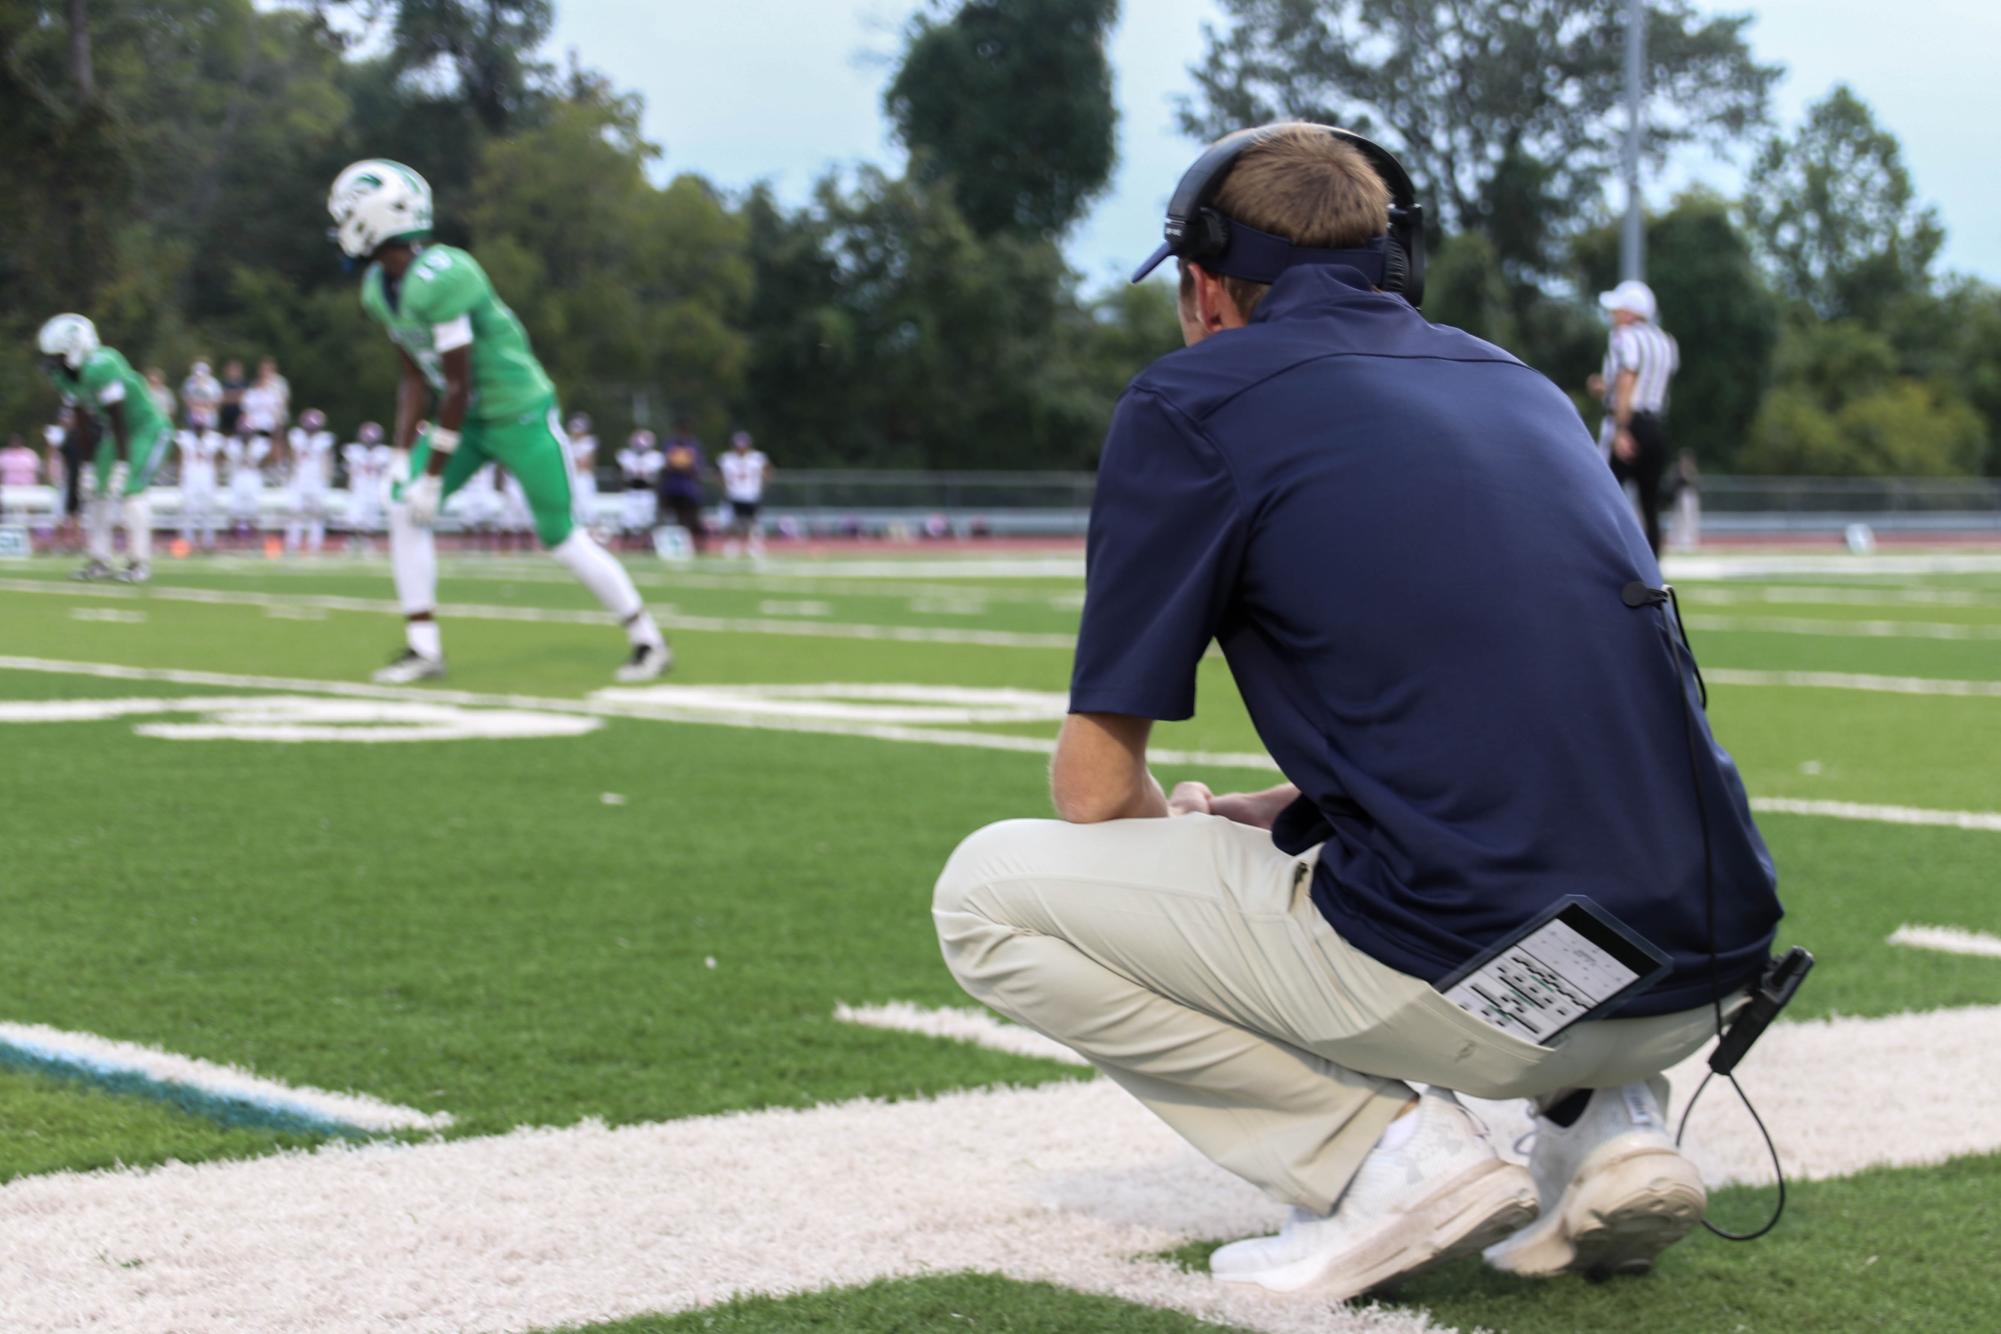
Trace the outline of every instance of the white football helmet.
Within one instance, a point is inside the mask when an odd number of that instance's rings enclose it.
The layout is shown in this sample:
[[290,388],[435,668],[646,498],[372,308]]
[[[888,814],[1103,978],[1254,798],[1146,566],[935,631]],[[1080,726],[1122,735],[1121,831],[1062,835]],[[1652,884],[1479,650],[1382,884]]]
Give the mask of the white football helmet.
[[352,163],[339,174],[329,192],[327,207],[335,225],[332,233],[345,255],[358,260],[370,258],[384,243],[430,231],[433,218],[432,190],[422,176],[405,165],[385,159],[368,159]]
[[73,371],[79,369],[83,363],[101,344],[93,323],[81,314],[63,313],[50,318],[41,327],[37,336],[38,351],[44,356],[59,359]]

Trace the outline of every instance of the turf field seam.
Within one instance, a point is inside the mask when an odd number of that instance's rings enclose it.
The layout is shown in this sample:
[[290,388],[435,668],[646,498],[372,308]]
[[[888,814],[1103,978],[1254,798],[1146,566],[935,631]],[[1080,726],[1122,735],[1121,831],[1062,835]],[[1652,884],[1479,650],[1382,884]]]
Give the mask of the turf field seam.
[[1895,620],[1844,620],[1817,618],[1688,614],[1686,624],[1703,631],[1780,634],[1802,636],[1905,639],[1949,641],[2001,641],[2001,625]]
[[1712,684],[1758,687],[1787,687],[1914,695],[2001,698],[2001,680],[1990,681],[1814,671],[1763,670],[1713,667],[1704,669],[1704,678]]

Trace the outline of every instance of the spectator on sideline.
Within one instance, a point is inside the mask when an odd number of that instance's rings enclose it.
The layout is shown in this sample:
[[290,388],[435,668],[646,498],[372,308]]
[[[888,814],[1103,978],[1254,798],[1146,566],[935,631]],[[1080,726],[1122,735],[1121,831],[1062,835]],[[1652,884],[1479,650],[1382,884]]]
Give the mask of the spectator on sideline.
[[243,390],[240,398],[241,410],[239,425],[243,434],[273,442],[274,449],[282,447],[284,439],[281,433],[289,420],[289,386],[277,372],[275,363],[268,358],[260,363],[257,379]]
[[1669,384],[1678,366],[1677,341],[1656,325],[1656,299],[1648,284],[1633,278],[1600,295],[1600,304],[1609,314],[1612,325],[1600,380],[1610,429],[1610,465],[1622,485],[1631,481],[1636,491],[1644,532],[1657,557],[1662,547],[1660,518],[1663,478],[1670,457],[1666,421]]
[[658,480],[659,498],[677,524],[687,531],[697,555],[702,551],[705,535],[701,511],[704,499],[702,476],[706,468],[705,454],[688,420],[681,419],[664,447],[664,458]]
[[630,434],[626,447],[615,455],[623,487],[622,530],[627,536],[650,532],[657,521],[657,499],[655,487],[662,466],[663,456],[651,431],[639,428]]
[[[8,436],[7,446],[0,448],[0,490],[32,487],[39,481],[41,460],[19,434]],[[0,517],[4,517],[6,509],[4,497],[0,497]]]
[[596,473],[597,440],[593,432],[591,418],[584,413],[575,413],[569,419],[565,427],[564,446],[570,465],[573,494],[573,514],[577,523],[588,528],[595,523],[598,491]]
[[150,367],[145,373],[148,394],[165,422],[172,423],[177,419],[175,394],[167,382],[164,370],[158,367]]
[[763,555],[763,541],[758,517],[764,489],[773,471],[766,455],[753,447],[753,439],[748,431],[739,430],[731,437],[731,447],[718,461],[730,510],[730,535],[725,547],[725,556],[736,556],[741,540],[754,560]]
[[[952,855],[935,886],[933,917],[948,966],[973,997],[1080,1052],[1207,1156],[1294,1209],[1279,1235],[1226,1244],[1209,1259],[1217,1279],[1347,1300],[1427,1263],[1487,1247],[1490,1264],[1524,1275],[1643,1269],[1702,1218],[1703,1180],[1664,1131],[1665,1071],[1714,1037],[1717,1013],[1764,971],[1779,915],[1772,867],[1732,762],[1712,736],[1662,609],[1627,592],[1659,588],[1659,566],[1567,398],[1500,347],[1428,321],[1401,296],[1403,170],[1325,126],[1285,125],[1245,132],[1207,150],[1173,197],[1194,191],[1209,216],[1170,237],[1134,280],[1182,247],[1178,310],[1186,345],[1141,371],[1118,402],[1101,455],[1089,529],[1087,585],[1066,717],[1050,765],[1056,820],[1007,820],[971,834]],[[1541,1026],[1465,1010],[1441,988],[1575,893],[1668,956],[1669,974],[1544,1046]],[[1194,715],[1198,672],[1214,641],[1285,785],[1222,795],[1195,781],[1165,793],[1147,767],[1154,722]],[[1529,1172],[1500,1158],[1459,1095],[1539,1100]]]
[[193,364],[181,387],[181,397],[188,427],[198,432],[220,429],[220,410],[223,392],[221,384],[212,372],[207,359],[198,359]]
[[236,437],[239,433],[243,394],[248,385],[242,361],[230,358],[224,365],[220,381],[220,394],[218,414],[218,427],[225,436]]

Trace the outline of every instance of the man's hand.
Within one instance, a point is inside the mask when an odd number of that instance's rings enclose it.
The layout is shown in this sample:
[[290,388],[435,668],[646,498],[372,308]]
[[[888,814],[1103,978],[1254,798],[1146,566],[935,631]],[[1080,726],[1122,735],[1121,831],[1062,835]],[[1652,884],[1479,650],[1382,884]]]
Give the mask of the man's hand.
[[1196,813],[1207,814],[1212,812],[1212,805],[1215,795],[1205,783],[1193,780],[1179,782],[1168,795],[1167,802],[1170,815],[1177,816]]
[[436,521],[441,503],[442,479],[438,474],[428,472],[405,485],[403,493],[403,502],[407,517],[412,524],[421,528],[431,527]]
[[1629,430],[1622,428],[1616,431],[1613,441],[1613,450],[1616,456],[1622,460],[1630,462],[1636,459],[1638,452],[1637,442]]

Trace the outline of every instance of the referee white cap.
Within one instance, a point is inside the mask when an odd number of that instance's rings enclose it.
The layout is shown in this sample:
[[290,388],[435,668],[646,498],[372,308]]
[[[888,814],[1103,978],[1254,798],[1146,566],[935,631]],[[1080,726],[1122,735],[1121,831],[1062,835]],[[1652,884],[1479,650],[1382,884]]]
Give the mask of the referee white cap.
[[1649,322],[1655,319],[1657,310],[1656,299],[1651,289],[1645,282],[1635,279],[1629,279],[1619,283],[1615,288],[1599,295],[1599,305],[1608,312],[1625,311],[1632,313]]

